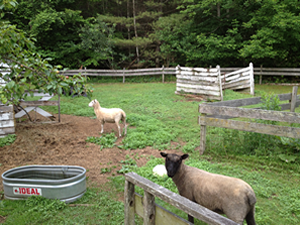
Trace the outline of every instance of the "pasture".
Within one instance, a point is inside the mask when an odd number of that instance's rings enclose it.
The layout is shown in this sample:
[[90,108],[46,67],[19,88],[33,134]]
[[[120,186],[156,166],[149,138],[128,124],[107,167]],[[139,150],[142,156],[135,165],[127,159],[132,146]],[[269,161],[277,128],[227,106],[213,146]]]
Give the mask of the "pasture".
[[[13,166],[18,166],[41,163],[45,164],[58,163],[83,165],[87,169],[88,187],[86,194],[71,206],[58,201],[32,197],[26,201],[8,201],[1,198],[0,205],[0,222],[7,224],[122,224],[124,217],[123,197],[124,185],[124,178],[122,174],[132,171],[144,177],[177,193],[176,187],[172,180],[167,178],[159,178],[152,175],[152,170],[155,165],[163,163],[163,159],[158,155],[160,151],[186,153],[190,155],[185,164],[212,172],[240,178],[250,184],[256,193],[257,200],[255,217],[258,224],[300,224],[300,218],[300,144],[298,140],[291,140],[246,133],[218,128],[207,128],[207,147],[204,155],[199,156],[200,133],[200,127],[197,123],[199,101],[174,94],[176,83],[125,83],[103,84],[93,83],[94,91],[93,99],[97,99],[102,107],[109,108],[121,108],[126,112],[128,125],[127,136],[117,139],[117,130],[115,124],[104,124],[104,135],[100,138],[100,124],[96,119],[93,109],[88,107],[89,99],[81,97],[75,98],[62,96],[61,101],[61,113],[64,115],[62,125],[26,125],[26,119],[17,125],[24,133],[29,132],[33,137],[44,136],[44,145],[28,146],[30,143],[23,140],[18,142],[18,133],[14,144],[0,148],[0,173]],[[284,86],[277,86],[255,85],[255,96],[261,96],[267,93],[281,94],[291,92],[292,87]],[[224,100],[228,100],[251,97],[250,95],[226,90],[224,94]],[[157,203],[186,219],[187,215],[157,199]],[[57,113],[57,108],[51,106],[42,108],[53,113]],[[44,133],[50,127],[54,127],[52,133],[56,133],[56,139],[52,139],[51,131]],[[8,158],[17,160],[13,165],[9,164]],[[141,220],[137,217],[136,224],[142,224]],[[138,193],[143,192],[137,187]],[[3,197],[3,188],[0,193]],[[202,224],[196,220],[196,224]],[[19,160],[23,155],[23,160]],[[297,107],[296,112],[300,111]],[[39,151],[44,150],[43,154]]]

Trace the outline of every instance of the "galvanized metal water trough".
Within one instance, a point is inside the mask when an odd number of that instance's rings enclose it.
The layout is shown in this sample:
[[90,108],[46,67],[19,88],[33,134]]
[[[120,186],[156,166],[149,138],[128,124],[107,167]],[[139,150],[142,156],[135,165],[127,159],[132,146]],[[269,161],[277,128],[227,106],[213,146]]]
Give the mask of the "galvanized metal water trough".
[[11,169],[3,173],[2,175],[4,191],[4,196],[6,199],[17,200],[25,199],[32,195],[39,195],[51,199],[58,199],[67,203],[72,202],[82,197],[86,190],[86,172],[85,168],[77,166],[68,166],[46,165],[31,165]]

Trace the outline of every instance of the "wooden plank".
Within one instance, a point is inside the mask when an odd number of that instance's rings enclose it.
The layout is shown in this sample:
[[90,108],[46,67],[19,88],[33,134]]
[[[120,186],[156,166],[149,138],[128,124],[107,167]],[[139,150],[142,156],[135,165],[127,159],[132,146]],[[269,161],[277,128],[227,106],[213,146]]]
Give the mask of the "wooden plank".
[[[248,76],[237,75],[233,77],[226,78],[225,81],[226,83],[230,83],[246,80],[250,80],[250,74],[246,75]],[[223,82],[224,82],[224,78],[221,77]]]
[[215,68],[206,68],[194,67],[196,68],[188,67],[179,67],[179,70],[182,71],[186,71],[193,72],[191,71],[201,72],[205,72],[203,73],[207,72],[211,72],[213,73],[217,72],[217,69]]
[[192,89],[191,89],[180,87],[181,88],[176,88],[176,91],[180,93],[182,91],[187,93],[198,94],[208,95],[215,96],[220,96],[220,92],[206,90]]
[[37,101],[46,101],[50,100],[53,96],[43,96],[42,98]]
[[168,203],[174,206],[192,216],[196,218],[209,224],[219,224],[226,225],[232,224],[236,225],[238,224],[216,213],[211,211],[206,208],[187,199],[175,193],[174,193],[167,189],[140,176],[133,172],[125,174],[125,179],[130,182],[140,187],[145,191],[150,193]]
[[225,77],[226,81],[228,80],[232,80],[242,77],[246,77],[250,76],[250,71],[245,72],[241,73],[233,74],[227,75],[229,74],[222,75],[222,79],[224,79]]
[[185,80],[200,81],[204,81],[212,83],[216,83],[218,82],[218,78],[216,76],[215,78],[211,77],[200,77],[190,76],[180,75],[176,75],[177,80],[178,79]]
[[55,117],[53,115],[47,112],[42,109],[37,107],[36,109],[35,107],[35,111],[41,115],[45,117]]
[[[211,115],[206,115],[209,117],[216,118],[227,119],[238,118],[236,117],[221,115],[213,114]],[[281,111],[288,110],[290,110],[291,106],[291,103],[286,103],[284,104],[280,104],[279,106],[281,107]],[[299,107],[300,105],[300,100],[296,102],[295,107]],[[262,109],[259,107],[255,108],[252,109]]]
[[58,106],[58,101],[46,101],[39,100],[35,101],[21,101],[20,103],[22,107],[27,106],[33,107],[42,106]]
[[25,115],[26,115],[26,111],[28,113],[33,110],[34,110],[35,107],[27,107],[23,110],[22,110],[15,114],[15,118],[20,118]]
[[297,95],[298,87],[296,86],[294,86],[292,91],[291,106],[290,110],[291,112],[295,112],[295,110],[297,99]]
[[232,107],[220,106],[216,106],[205,104],[201,104],[199,107],[199,113],[213,114],[229,116],[235,117],[239,117],[257,119],[276,121],[292,123],[300,123],[300,113],[288,112],[276,111],[257,109],[240,108]]
[[15,132],[15,126],[11,127],[1,127],[0,130],[0,135],[6,136],[8,134],[14,134]]
[[177,77],[177,83],[184,84],[200,85],[203,86],[216,86],[216,85],[215,81],[214,83],[207,81],[203,81],[205,80],[199,81],[201,80],[196,81],[192,79],[191,80],[183,79],[178,79]]
[[124,200],[124,211],[125,215],[124,222],[125,225],[134,225],[135,223],[135,198],[134,196],[135,188],[133,183],[127,180],[125,180]]
[[[155,209],[155,215],[156,213],[155,220],[155,224],[162,225],[169,225],[173,224],[180,225],[191,225],[193,224],[186,220],[171,212],[157,204],[155,204],[156,208]],[[135,194],[135,211],[139,216],[143,218],[143,200],[142,196],[136,193]]]
[[238,121],[223,119],[212,118],[206,117],[201,117],[201,115],[199,119],[199,123],[202,127],[204,125],[232,129],[244,131],[253,132],[272,135],[279,136],[281,136],[293,138],[300,138],[300,128],[289,127],[272,125],[257,123]]
[[218,73],[216,72],[208,72],[204,73],[203,71],[203,73],[191,72],[184,71],[180,71],[180,73],[177,72],[176,74],[184,75],[188,76],[203,77],[217,77],[218,75]]
[[144,204],[144,215],[143,220],[144,218],[144,225],[155,225],[155,197],[150,193],[146,191],[144,191],[143,206]]
[[206,147],[206,127],[205,125],[201,125],[200,128],[200,155],[203,155],[204,152]]
[[221,100],[221,97],[219,96],[217,96],[202,94],[188,93],[184,92],[183,94],[179,91],[175,91],[175,94],[179,95],[192,94],[190,95],[200,96],[204,98],[204,99],[217,100]]
[[223,101],[223,97],[222,84],[221,80],[220,67],[221,66],[217,65],[218,77],[218,81],[220,96],[220,100]]
[[300,74],[300,68],[263,68],[263,70],[268,71],[286,71],[299,72]]
[[0,120],[13,120],[14,118],[14,113],[13,112],[9,112],[7,113],[0,113]]
[[14,112],[13,111],[13,105],[5,106],[1,106],[0,104],[0,113]]
[[[296,73],[284,72],[262,72],[259,74],[263,75],[274,76],[300,76],[300,73]],[[265,70],[265,68],[262,69]]]
[[253,69],[253,65],[252,61],[249,65],[250,69],[250,94],[253,95],[255,94],[254,89],[254,74]]
[[231,89],[233,90],[237,90],[250,88],[250,85],[248,84],[243,84],[245,85],[240,85],[232,87]]
[[226,83],[224,84],[223,82],[223,89],[239,89],[235,87],[243,86],[250,87],[250,82],[248,78],[248,80],[238,81],[239,82]]
[[197,85],[190,84],[186,84],[178,83],[177,81],[176,87],[179,88],[183,87],[184,88],[197,89],[206,90],[215,91],[219,91],[220,89],[218,85],[210,86],[205,86],[200,83]]
[[[261,97],[256,97],[254,98],[248,98],[244,99],[230,100],[221,102],[209,103],[205,103],[205,104],[217,106],[223,106],[236,107],[252,105],[260,104],[261,102]],[[291,93],[287,94],[276,95],[279,97],[280,101],[291,100]],[[300,99],[300,95],[299,96],[298,94],[297,99]]]
[[13,120],[14,118],[14,113],[12,112],[8,112],[6,113],[0,113],[0,120]]
[[14,127],[14,120],[13,119],[11,120],[1,120],[0,122],[0,126],[1,128]]
[[[248,67],[239,69],[236,70],[232,70],[234,71],[227,74],[225,75],[228,76],[229,76],[241,73],[248,72],[249,72],[250,68]],[[221,71],[224,71],[222,67]]]

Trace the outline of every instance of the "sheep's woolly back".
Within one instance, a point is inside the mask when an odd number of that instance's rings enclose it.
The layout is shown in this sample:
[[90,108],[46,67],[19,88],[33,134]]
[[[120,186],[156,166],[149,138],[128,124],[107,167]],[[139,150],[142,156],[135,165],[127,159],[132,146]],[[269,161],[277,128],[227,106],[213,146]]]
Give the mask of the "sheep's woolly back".
[[[249,213],[254,213],[254,206],[256,202],[255,193],[249,184],[240,179],[211,173],[192,167],[182,164],[176,174],[172,179],[176,185],[178,190],[181,195],[209,209],[218,213],[225,214],[232,220],[240,224],[241,224],[248,214]],[[254,221],[254,216],[249,219]],[[256,224],[254,222],[248,224]]]

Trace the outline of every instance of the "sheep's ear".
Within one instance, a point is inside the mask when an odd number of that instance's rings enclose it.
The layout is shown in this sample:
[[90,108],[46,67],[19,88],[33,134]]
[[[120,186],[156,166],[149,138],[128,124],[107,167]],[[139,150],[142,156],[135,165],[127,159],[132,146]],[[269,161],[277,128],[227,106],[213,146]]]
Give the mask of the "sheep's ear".
[[160,153],[162,157],[167,157],[167,154],[163,152]]
[[182,161],[183,160],[189,157],[189,155],[187,154],[185,154],[181,156]]

